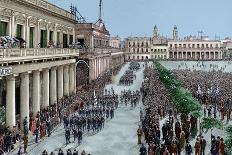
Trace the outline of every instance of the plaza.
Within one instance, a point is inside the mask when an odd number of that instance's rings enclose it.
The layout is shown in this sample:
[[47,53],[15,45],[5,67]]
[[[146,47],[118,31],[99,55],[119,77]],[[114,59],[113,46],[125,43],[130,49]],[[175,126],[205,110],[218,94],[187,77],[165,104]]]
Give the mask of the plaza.
[[[232,153],[232,125],[231,120],[232,106],[232,82],[232,70],[231,51],[232,39],[224,35],[224,39],[217,36],[209,37],[202,31],[198,31],[198,35],[191,35],[190,26],[176,26],[169,18],[171,26],[167,27],[157,18],[159,26],[151,24],[149,28],[141,21],[150,19],[153,14],[147,13],[140,22],[134,14],[129,18],[121,10],[114,14],[109,14],[109,8],[112,13],[112,6],[102,0],[97,0],[97,6],[98,13],[93,9],[94,3],[90,2],[84,7],[84,12],[90,12],[99,17],[93,21],[87,20],[73,1],[70,6],[65,2],[57,2],[50,0],[0,0],[0,154],[7,155],[100,155],[189,155],[193,154],[198,155],[210,154],[215,155],[228,155]],[[151,11],[151,5],[144,9],[150,2],[139,6],[147,12]],[[171,32],[169,35],[164,35],[158,27]],[[140,32],[149,30],[149,35],[138,32],[138,27]],[[142,23],[145,29],[137,26]],[[114,19],[120,25],[113,23]],[[125,8],[129,11],[134,9]],[[115,5],[113,9],[118,10]],[[107,8],[102,8],[106,4]],[[129,24],[131,29],[127,29]],[[108,14],[103,13],[107,10]],[[83,4],[88,2],[79,2]]]

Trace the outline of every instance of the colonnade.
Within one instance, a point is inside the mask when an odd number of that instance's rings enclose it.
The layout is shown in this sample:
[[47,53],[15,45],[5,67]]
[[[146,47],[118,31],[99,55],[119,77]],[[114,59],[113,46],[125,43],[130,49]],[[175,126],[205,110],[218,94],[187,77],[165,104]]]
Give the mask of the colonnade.
[[[67,64],[63,66],[59,66],[45,69],[41,70],[36,70],[18,74],[20,75],[11,75],[6,77],[6,125],[12,130],[16,123],[16,113],[15,109],[16,104],[15,99],[16,76],[20,76],[20,122],[22,123],[26,116],[29,123],[29,117],[30,109],[32,110],[33,115],[37,115],[40,110],[48,107],[48,106],[56,104],[58,99],[62,98],[63,96],[67,96],[76,93],[76,63],[71,64]],[[33,92],[29,93],[30,89],[29,90],[30,80],[30,74],[32,74],[32,91]],[[30,94],[32,94],[32,107],[30,108],[29,103]]]
[[89,79],[91,80],[98,79],[96,78],[102,75],[102,74],[110,68],[110,57],[97,57],[89,60],[90,76],[89,74],[90,78]]
[[209,60],[214,59],[222,59],[222,52],[220,51],[216,51],[212,52],[170,52],[168,53],[169,57],[167,58],[182,59],[191,59],[195,60],[200,59],[200,60],[205,59],[203,60],[211,59]]

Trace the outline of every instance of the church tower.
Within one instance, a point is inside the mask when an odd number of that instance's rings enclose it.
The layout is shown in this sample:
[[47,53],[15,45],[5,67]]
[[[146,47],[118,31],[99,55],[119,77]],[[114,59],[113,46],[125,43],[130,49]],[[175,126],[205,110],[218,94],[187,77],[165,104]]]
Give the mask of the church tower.
[[156,25],[154,27],[153,33],[153,37],[158,38],[159,36],[159,31]]
[[173,31],[173,40],[178,40],[178,33],[177,26],[175,24]]

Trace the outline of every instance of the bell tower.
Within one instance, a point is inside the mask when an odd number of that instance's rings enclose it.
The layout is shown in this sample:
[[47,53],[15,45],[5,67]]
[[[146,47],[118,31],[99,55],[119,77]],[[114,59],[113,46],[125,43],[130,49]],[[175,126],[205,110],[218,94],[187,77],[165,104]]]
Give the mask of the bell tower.
[[158,38],[159,36],[159,31],[156,25],[155,24],[153,31],[153,37]]
[[176,25],[175,24],[173,31],[173,40],[178,40],[178,30]]

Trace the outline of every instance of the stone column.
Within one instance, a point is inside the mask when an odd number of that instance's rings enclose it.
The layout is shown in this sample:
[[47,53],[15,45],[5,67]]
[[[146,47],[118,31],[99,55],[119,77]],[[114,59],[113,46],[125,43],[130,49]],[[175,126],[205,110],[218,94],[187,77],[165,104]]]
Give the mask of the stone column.
[[76,42],[75,35],[75,28],[73,28],[73,35],[72,33],[73,37],[73,43],[72,44]]
[[26,16],[26,24],[25,22],[22,28],[23,30],[22,29],[23,34],[22,32],[22,38],[27,41],[27,27],[28,23],[27,25],[28,21],[27,23],[28,20]]
[[101,74],[101,58],[99,58],[98,61],[98,76],[102,75]]
[[53,36],[53,41],[56,46],[57,44],[57,33],[56,24],[54,29]]
[[47,108],[49,105],[49,69],[44,69],[43,72],[43,89],[42,94],[43,92],[42,108]]
[[65,96],[69,96],[69,66],[67,65],[65,66],[64,67],[64,94]]
[[75,83],[74,79],[75,77],[74,78],[75,72],[74,74],[75,71],[74,70],[75,66],[74,68],[75,64],[70,64],[69,67],[69,94],[74,94],[74,87]]
[[29,48],[30,38],[30,28],[29,23],[29,19],[27,16],[26,21],[26,47]]
[[70,41],[70,35],[71,34],[67,33],[67,43],[69,49]]
[[51,70],[50,83],[50,104],[52,105],[56,104],[57,100],[57,78],[56,74],[57,74],[56,68],[52,68]]
[[40,91],[40,71],[33,71],[33,97],[32,95],[33,99],[32,98],[33,102],[33,112],[34,116],[36,116],[38,112],[39,110],[40,112],[40,96],[41,98]]
[[94,78],[94,69],[93,60],[90,59],[89,62],[89,82],[91,82]]
[[8,25],[8,32],[9,36],[13,37],[12,36],[12,17],[11,15]]
[[27,117],[27,121],[29,124],[29,74],[27,73],[23,73],[19,76],[21,77],[20,94],[20,118],[21,128],[23,132],[23,123],[25,118]]
[[10,18],[12,19],[11,24],[12,24],[11,27],[11,36],[14,37],[15,37],[16,34],[14,33],[16,32],[15,25],[15,16],[14,15]]
[[8,127],[8,125],[11,131],[16,124],[15,102],[15,77],[13,76],[7,76],[6,81],[7,81],[6,92],[7,90],[6,97],[6,127]]
[[38,19],[37,30],[37,42],[36,47],[38,47],[38,43],[39,44],[41,40],[40,41],[41,33],[40,27],[39,24],[40,26],[40,21]]
[[95,57],[94,64],[94,70],[95,74],[94,79],[98,78],[97,77],[97,59]]
[[215,57],[213,57],[215,61],[216,57],[216,54],[217,53],[213,52],[213,56]]
[[63,75],[64,77],[63,72],[63,66],[59,66],[58,69],[58,97],[60,100],[63,96],[63,81],[64,83],[63,79]]
[[98,64],[98,58],[96,58],[96,77],[97,79],[99,73],[98,70],[99,72],[98,67],[99,69]]
[[47,47],[49,45],[50,37],[50,31],[47,25]]
[[77,76],[77,72],[76,67],[77,69],[77,63],[75,63],[74,66],[74,92],[76,95],[76,88]]

